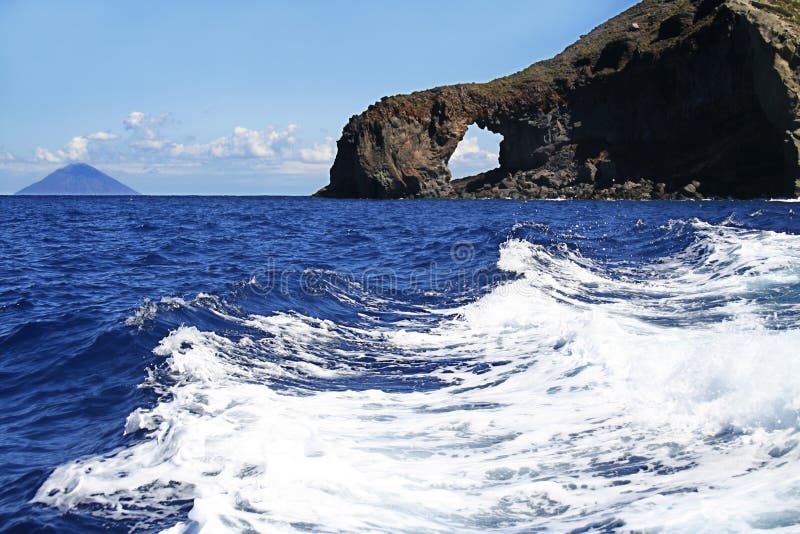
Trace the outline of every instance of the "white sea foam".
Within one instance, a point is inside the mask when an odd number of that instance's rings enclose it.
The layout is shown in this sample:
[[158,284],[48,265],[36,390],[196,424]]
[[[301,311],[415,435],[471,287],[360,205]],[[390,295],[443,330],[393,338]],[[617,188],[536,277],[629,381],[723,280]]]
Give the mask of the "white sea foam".
[[[80,459],[57,468],[33,499],[66,510],[135,521],[145,527],[176,513],[181,499],[193,503],[188,519],[169,532],[274,531],[462,532],[511,531],[540,528],[562,531],[594,525],[646,531],[711,532],[765,528],[789,532],[800,528],[800,360],[796,302],[781,303],[767,299],[800,282],[800,240],[797,236],[690,222],[697,239],[685,251],[645,267],[625,270],[599,265],[564,246],[549,248],[513,239],[503,244],[498,267],[520,275],[427,329],[416,326],[412,315],[399,327],[356,328],[293,313],[229,318],[264,335],[234,340],[189,326],[178,327],[153,350],[166,360],[145,384],[163,395],[154,407],[135,410],[126,421],[125,433],[143,432],[145,439],[107,455]],[[366,378],[379,371],[363,362],[404,364],[420,359],[437,365],[430,376],[441,381],[441,387],[402,392],[324,387],[327,381]]]

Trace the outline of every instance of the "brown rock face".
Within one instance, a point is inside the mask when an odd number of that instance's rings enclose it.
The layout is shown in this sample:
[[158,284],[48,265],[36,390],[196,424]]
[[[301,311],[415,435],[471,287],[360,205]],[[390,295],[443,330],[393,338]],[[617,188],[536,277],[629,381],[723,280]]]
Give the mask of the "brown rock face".
[[[670,198],[798,196],[800,190],[800,14],[795,0],[646,0],[600,26],[551,60],[537,63],[516,74],[484,84],[461,84],[382,99],[345,125],[328,184],[317,196],[367,198],[438,197],[593,198]],[[502,136],[498,168],[478,175],[453,181],[447,163],[472,122]]]

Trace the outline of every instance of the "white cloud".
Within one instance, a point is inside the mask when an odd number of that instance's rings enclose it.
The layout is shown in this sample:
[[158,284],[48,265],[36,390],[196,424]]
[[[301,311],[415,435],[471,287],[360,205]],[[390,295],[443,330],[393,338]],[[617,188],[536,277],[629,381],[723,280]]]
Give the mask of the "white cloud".
[[106,141],[118,139],[119,137],[118,135],[110,132],[103,131],[99,131],[85,136],[90,140],[95,140]]
[[478,164],[483,164],[487,162],[497,162],[497,154],[489,151],[483,150],[479,145],[477,137],[466,137],[457,145],[456,149],[450,159],[450,162],[466,162]]
[[254,158],[275,159],[289,152],[290,146],[296,142],[293,135],[297,127],[290,124],[285,130],[277,130],[270,128],[262,130],[254,130],[243,127],[236,127],[231,135],[217,138],[207,143],[185,144],[175,144],[169,151],[170,156],[178,158],[182,157],[219,159],[232,158]]
[[88,154],[89,138],[81,136],[75,136],[65,145],[64,149],[57,151],[57,152],[62,159],[75,160],[88,159]]
[[46,161],[52,163],[60,163],[70,161],[89,160],[89,154],[88,148],[89,144],[89,138],[85,136],[75,136],[63,148],[52,152],[41,147],[37,147],[35,151],[35,159],[39,161]]
[[137,127],[142,124],[145,119],[147,115],[142,112],[135,111],[128,114],[126,119],[123,120],[123,125],[128,129],[133,129]]
[[321,162],[332,163],[336,152],[336,147],[334,139],[328,136],[323,143],[318,143],[309,148],[300,148],[298,152],[299,152],[301,159],[307,162]]
[[109,132],[99,131],[94,133],[82,136],[75,136],[61,149],[54,151],[50,151],[41,147],[36,147],[34,159],[38,161],[53,163],[62,163],[72,161],[86,161],[90,159],[90,154],[89,149],[91,141],[108,141],[118,139],[117,135]]
[[[298,127],[292,123],[282,129],[271,127],[260,129],[237,126],[228,134],[203,142],[198,142],[187,136],[180,142],[166,132],[166,126],[171,117],[168,113],[154,115],[134,110],[122,120],[122,126],[129,133],[122,138],[116,133],[106,130],[74,137],[62,148],[55,150],[37,147],[31,164],[40,165],[87,161],[112,169],[136,169],[140,172],[156,172],[166,174],[184,174],[201,167],[207,172],[226,174],[266,173],[273,174],[312,174],[325,173],[335,157],[336,147],[334,139],[329,137],[310,145],[301,144],[297,137]],[[0,162],[3,157],[0,151]]]
[[156,151],[162,150],[164,148],[173,144],[170,141],[154,137],[150,138],[146,138],[142,139],[134,140],[130,142],[130,146],[137,149]]
[[158,130],[170,117],[170,113],[163,113],[156,115],[152,115],[143,112],[135,111],[130,113],[123,121],[124,128],[132,132],[132,137],[129,141],[129,146],[135,150],[139,149],[141,150],[155,152],[173,147],[175,143],[167,139],[162,138]]
[[49,151],[41,147],[36,147],[34,157],[35,161],[45,161],[53,163],[58,163],[61,159]]
[[134,111],[129,113],[127,117],[123,121],[123,125],[125,129],[134,130],[142,128],[151,128],[160,126],[166,123],[171,117],[170,113],[166,112],[155,115],[138,111]]

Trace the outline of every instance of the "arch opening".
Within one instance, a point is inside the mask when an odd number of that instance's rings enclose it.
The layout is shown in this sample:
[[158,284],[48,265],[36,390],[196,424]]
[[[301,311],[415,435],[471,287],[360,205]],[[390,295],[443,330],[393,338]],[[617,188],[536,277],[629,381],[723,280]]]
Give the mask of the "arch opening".
[[498,168],[499,164],[500,143],[503,139],[502,135],[491,132],[473,123],[468,128],[464,136],[458,144],[448,162],[448,166],[451,172],[452,180],[474,176]]

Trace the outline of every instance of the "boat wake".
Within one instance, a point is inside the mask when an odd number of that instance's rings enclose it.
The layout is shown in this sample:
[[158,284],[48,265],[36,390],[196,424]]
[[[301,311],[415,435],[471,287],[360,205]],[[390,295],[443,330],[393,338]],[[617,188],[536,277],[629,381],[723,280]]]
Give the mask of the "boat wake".
[[260,315],[226,303],[223,298],[203,294],[191,302],[174,299],[146,303],[127,323],[135,329],[168,309],[195,307],[212,312],[223,327],[210,331],[185,323],[160,341],[154,352],[162,358],[143,383],[159,400],[128,415],[124,432],[137,438],[124,448],[60,465],[42,485],[33,500],[62,509],[169,531],[461,532],[553,530],[573,532],[658,529],[680,532],[800,528],[800,358],[800,236],[686,219],[658,228],[654,245],[681,242],[682,247],[645,262],[601,262],[582,255],[576,241],[535,239],[542,229],[519,224],[502,245],[496,267],[509,277],[463,306],[439,308],[395,300],[365,291],[332,289],[324,298],[347,300],[351,306],[395,308],[388,318],[360,312],[357,320],[340,322],[291,311]]

